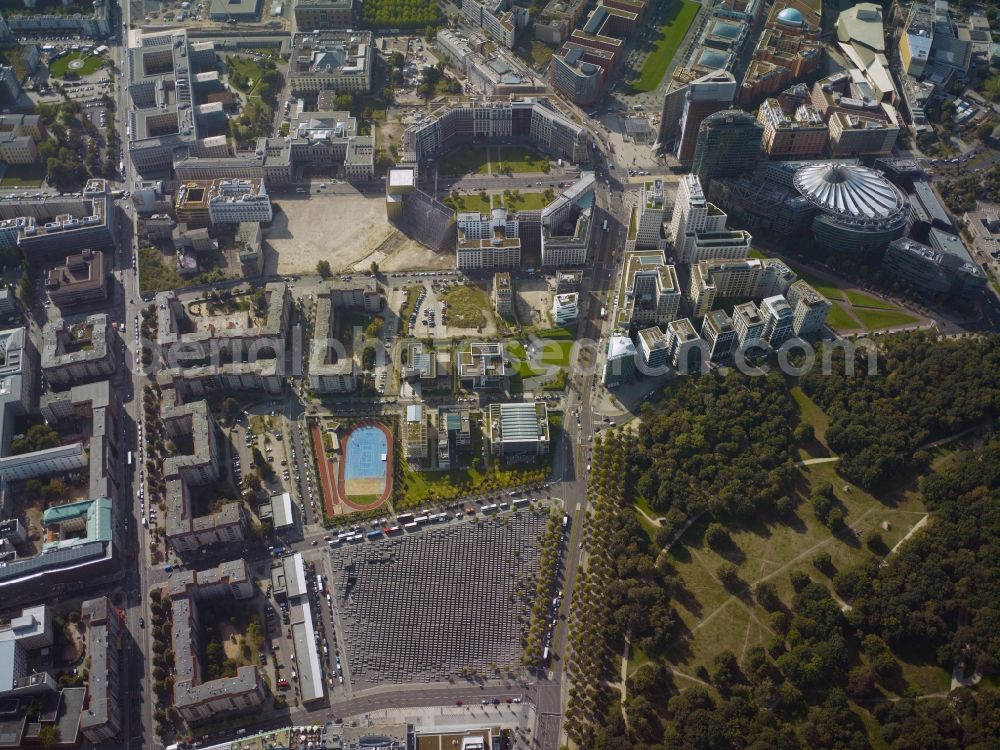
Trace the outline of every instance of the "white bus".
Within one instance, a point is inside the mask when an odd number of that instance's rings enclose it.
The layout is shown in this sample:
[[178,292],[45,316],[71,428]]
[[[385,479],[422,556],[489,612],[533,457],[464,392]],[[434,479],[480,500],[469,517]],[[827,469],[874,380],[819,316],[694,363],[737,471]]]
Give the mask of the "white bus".
[[608,231],[608,220],[606,219],[604,219],[603,224],[603,231]]
[[133,462],[133,452],[129,450],[127,457],[127,466],[131,466]]

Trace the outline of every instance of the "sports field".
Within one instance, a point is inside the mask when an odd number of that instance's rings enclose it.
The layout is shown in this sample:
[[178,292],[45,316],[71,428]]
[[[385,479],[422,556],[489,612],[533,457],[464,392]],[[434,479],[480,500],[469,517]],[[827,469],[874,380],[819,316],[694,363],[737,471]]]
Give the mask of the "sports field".
[[700,8],[700,4],[689,0],[675,2],[667,12],[661,31],[661,36],[644,62],[639,78],[632,83],[633,88],[642,91],[653,91],[658,87],[692,23],[696,17]]

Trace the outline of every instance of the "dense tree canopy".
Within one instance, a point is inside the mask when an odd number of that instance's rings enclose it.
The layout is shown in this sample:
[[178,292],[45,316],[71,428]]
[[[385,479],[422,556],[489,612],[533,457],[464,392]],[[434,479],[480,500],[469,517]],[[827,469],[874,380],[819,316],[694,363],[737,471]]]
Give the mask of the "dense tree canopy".
[[[751,598],[767,612],[773,636],[766,645],[748,645],[738,654],[724,650],[697,671],[664,656],[684,647],[687,634],[671,602],[684,580],[673,571],[673,556],[661,552],[663,525],[652,542],[626,498],[640,495],[676,529],[692,515],[707,509],[703,544],[723,555],[735,544],[730,525],[752,515],[755,520],[771,521],[790,501],[798,411],[782,377],[748,378],[734,374],[682,379],[668,384],[663,402],[645,410],[636,439],[619,444],[630,468],[611,508],[595,494],[585,592],[570,614],[578,633],[566,666],[572,676],[566,728],[579,747],[648,750],[831,748],[842,750],[887,747],[893,750],[987,750],[1000,734],[1000,692],[993,685],[1000,667],[1000,607],[996,607],[1000,563],[1000,439],[949,465],[919,483],[930,517],[926,526],[891,553],[876,531],[866,535],[858,567],[838,569],[826,550],[805,555],[787,575],[794,594],[781,599],[776,579],[754,585]],[[944,340],[919,334],[882,339],[878,373],[845,374],[842,358],[835,357],[832,372],[809,374],[798,381],[827,414],[826,442],[841,458],[837,470],[868,487],[884,483],[908,469],[927,469],[919,446],[995,418],[1000,401],[998,338]],[[987,677],[975,688],[919,695],[903,657],[916,650],[925,662],[949,673],[955,665]],[[845,517],[831,486],[819,486],[802,510],[832,528]],[[650,659],[627,678],[624,702],[612,691],[625,639]],[[621,475],[599,446],[593,464],[599,490]],[[729,590],[750,605],[750,592],[738,578]],[[666,664],[695,673],[676,680]],[[827,577],[848,608],[833,595],[820,576]],[[706,685],[687,688],[695,677]],[[592,613],[599,600],[602,617]]]
[[938,649],[938,661],[946,666],[962,659],[968,672],[1000,673],[1000,611],[997,584],[1000,579],[1000,442],[993,442],[978,456],[969,458],[953,468],[926,478],[921,486],[932,517],[928,528],[908,541],[884,566],[871,565],[852,578],[843,592],[853,599],[852,617],[861,629],[879,635],[892,646],[922,645]]
[[791,449],[798,412],[780,375],[749,378],[734,372],[724,377],[715,375],[681,379],[666,390],[664,403],[644,412],[637,447],[633,455],[637,491],[659,512],[675,511],[691,516],[706,507],[717,517],[733,514],[748,517],[774,504],[787,492],[793,464]]
[[928,334],[915,333],[883,339],[877,374],[868,374],[866,352],[859,352],[853,374],[845,373],[843,349],[834,350],[830,372],[824,374],[818,366],[802,378],[802,388],[827,413],[830,423],[826,438],[830,448],[842,458],[837,470],[862,486],[871,488],[892,478],[909,466],[918,447],[934,439],[948,436],[997,413],[1000,406],[1000,337],[940,341]]

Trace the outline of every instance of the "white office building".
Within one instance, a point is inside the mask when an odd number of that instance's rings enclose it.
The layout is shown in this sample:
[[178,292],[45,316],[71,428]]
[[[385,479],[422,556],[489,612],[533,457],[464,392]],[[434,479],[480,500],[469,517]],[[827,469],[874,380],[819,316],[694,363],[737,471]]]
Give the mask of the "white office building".
[[575,322],[578,316],[578,301],[579,297],[578,293],[554,294],[552,310],[553,323],[558,326],[570,323]]
[[823,329],[832,304],[803,279],[792,284],[788,291],[787,296],[788,304],[793,308],[793,332],[795,336],[802,338],[809,338],[819,335]]
[[740,259],[748,257],[752,236],[744,230],[726,230],[727,215],[715,205],[707,201],[697,175],[682,175],[679,185],[670,228],[670,234],[677,258],[690,265],[707,260]]

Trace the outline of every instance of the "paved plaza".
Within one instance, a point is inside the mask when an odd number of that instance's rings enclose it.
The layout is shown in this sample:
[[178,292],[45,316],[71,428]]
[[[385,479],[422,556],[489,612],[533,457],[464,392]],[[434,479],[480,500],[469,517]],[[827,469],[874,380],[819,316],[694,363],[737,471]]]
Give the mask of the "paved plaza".
[[547,512],[525,510],[511,514],[427,528],[398,537],[331,551],[331,593],[345,638],[352,685],[355,689],[385,683],[426,682],[461,678],[463,670],[475,670],[479,676],[497,676],[494,668],[518,670],[522,653],[522,634],[529,620],[539,561],[538,543],[546,527]]

